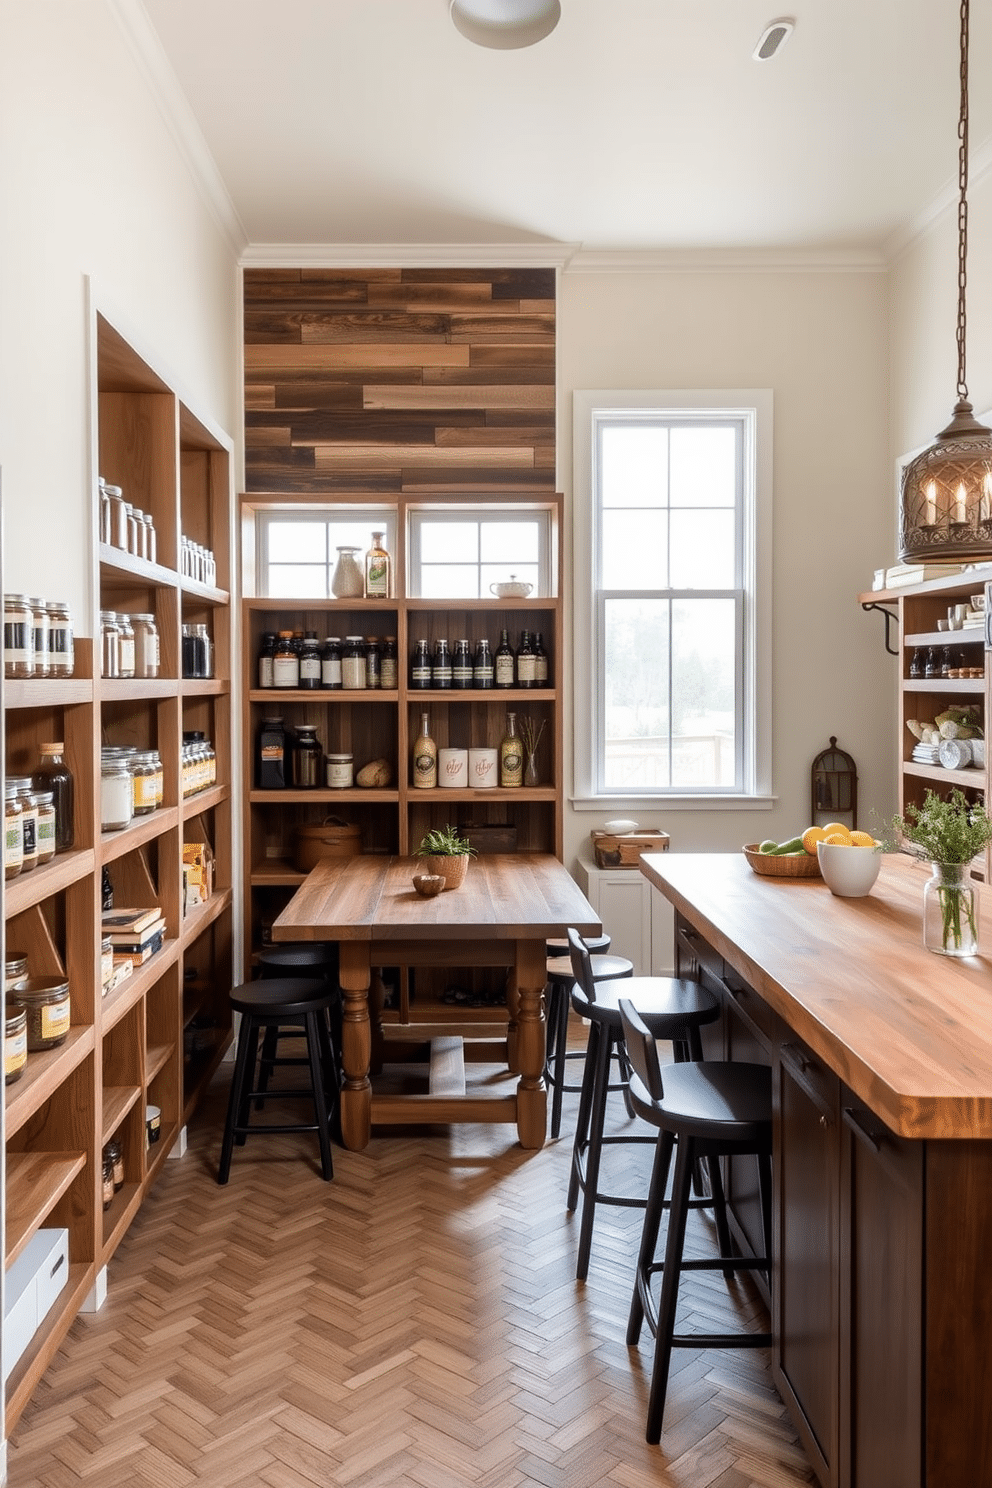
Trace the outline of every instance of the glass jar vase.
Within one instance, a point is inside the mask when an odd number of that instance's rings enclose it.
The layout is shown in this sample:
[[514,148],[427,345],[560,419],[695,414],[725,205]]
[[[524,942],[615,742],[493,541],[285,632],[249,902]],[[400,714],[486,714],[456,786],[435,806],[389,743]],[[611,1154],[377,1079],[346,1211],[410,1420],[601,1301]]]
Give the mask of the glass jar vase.
[[935,953],[951,956],[969,956],[978,954],[977,902],[968,864],[933,862],[932,877],[924,884],[924,946]]
[[356,546],[337,546],[338,559],[331,580],[331,592],[338,598],[362,598],[364,594],[364,576],[355,556],[361,550]]

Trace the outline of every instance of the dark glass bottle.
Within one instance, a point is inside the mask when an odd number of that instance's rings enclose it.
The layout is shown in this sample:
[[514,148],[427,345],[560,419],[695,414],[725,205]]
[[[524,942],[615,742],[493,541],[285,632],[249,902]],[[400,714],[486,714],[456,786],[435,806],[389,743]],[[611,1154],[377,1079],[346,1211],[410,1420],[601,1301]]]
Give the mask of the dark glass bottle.
[[258,780],[260,789],[282,789],[286,784],[285,755],[285,733],[282,716],[263,719],[259,735],[258,754]]
[[108,866],[103,866],[101,880],[101,907],[103,913],[112,910],[114,906],[114,890],[112,878]]
[[340,638],[328,636],[325,641],[321,654],[321,684],[324,689],[340,689],[342,685],[342,664]]
[[940,676],[944,678],[948,677],[953,665],[952,652],[950,647],[945,647],[941,649],[940,664]]
[[431,685],[432,673],[431,661],[426,640],[417,640],[411,662],[410,683],[411,689],[429,689]]
[[473,666],[467,638],[462,638],[455,641],[452,665],[452,686],[456,689],[467,689],[473,686]]
[[908,673],[909,677],[913,679],[918,679],[923,677],[924,673],[924,666],[923,653],[920,648],[915,648],[912,652]]
[[503,689],[512,688],[515,684],[515,660],[513,651],[509,644],[508,631],[504,629],[500,631],[500,641],[494,656],[494,684],[497,689]]
[[385,636],[381,651],[380,664],[380,685],[382,689],[395,690],[398,685],[398,664],[396,636]]
[[939,677],[940,673],[940,666],[939,649],[931,647],[927,649],[924,664],[924,676],[928,679],[935,679]]
[[311,789],[319,787],[322,783],[323,748],[317,738],[315,725],[299,725],[296,730],[296,736],[292,756],[292,780],[294,787]]
[[321,657],[316,632],[311,630],[306,632],[299,658],[299,688],[305,690],[318,690],[321,686]]
[[294,647],[292,631],[281,631],[279,635],[273,659],[273,676],[275,689],[296,689],[299,684],[299,657]]
[[381,652],[379,638],[375,636],[367,636],[365,644],[366,687],[370,689],[381,689]]
[[32,776],[32,783],[38,789],[52,793],[55,813],[55,847],[56,853],[70,849],[74,841],[74,778],[64,760],[64,741],[41,743],[41,759]]
[[523,630],[516,656],[516,665],[517,687],[524,689],[530,689],[536,686],[536,658],[532,645],[529,630]]
[[264,689],[274,687],[273,670],[273,662],[278,634],[274,632],[265,632],[262,637],[258,660],[258,687]]
[[535,685],[542,688],[548,686],[549,676],[549,663],[548,656],[543,644],[542,633],[538,632],[534,638],[535,670]]
[[494,681],[494,672],[493,659],[490,652],[488,639],[482,638],[478,643],[475,655],[473,669],[473,686],[477,689],[492,689]]
[[442,638],[436,641],[433,661],[431,686],[436,689],[450,689],[452,685],[452,672],[451,659],[448,647],[447,640]]

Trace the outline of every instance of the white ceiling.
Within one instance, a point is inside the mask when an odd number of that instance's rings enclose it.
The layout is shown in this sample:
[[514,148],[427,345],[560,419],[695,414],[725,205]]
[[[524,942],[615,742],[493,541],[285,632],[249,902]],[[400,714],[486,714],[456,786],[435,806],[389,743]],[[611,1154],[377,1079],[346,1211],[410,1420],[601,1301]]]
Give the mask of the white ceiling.
[[[886,251],[956,179],[958,0],[791,0],[695,0],[562,0],[562,20],[553,35],[526,51],[492,51],[469,44],[449,22],[447,0],[142,0],[252,244],[574,244],[591,250],[796,249]],[[973,176],[992,144],[992,4],[973,0],[971,79]],[[796,30],[776,59],[759,65],[750,55],[766,23],[784,13],[796,17]]]

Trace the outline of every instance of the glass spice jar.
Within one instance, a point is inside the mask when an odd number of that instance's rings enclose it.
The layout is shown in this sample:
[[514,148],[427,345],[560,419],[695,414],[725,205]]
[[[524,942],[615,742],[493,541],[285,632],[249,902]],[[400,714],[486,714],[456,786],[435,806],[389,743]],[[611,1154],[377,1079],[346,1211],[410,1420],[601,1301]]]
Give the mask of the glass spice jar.
[[38,809],[33,797],[31,777],[9,776],[7,784],[15,788],[21,807],[21,821],[23,848],[22,871],[26,872],[37,866],[38,860],[37,830],[38,824]]
[[103,1149],[103,1158],[110,1161],[112,1168],[114,1192],[118,1192],[125,1185],[123,1145],[115,1136],[107,1142]]
[[71,1014],[69,983],[65,977],[31,977],[8,997],[8,1006],[24,1008],[27,1020],[27,1043],[29,1052],[45,1051],[63,1043],[69,1031]]
[[362,635],[345,637],[345,646],[342,656],[342,684],[345,689],[364,690],[367,684],[367,678],[364,641]]
[[115,678],[120,676],[120,630],[118,626],[116,612],[110,611],[100,611],[101,631],[101,675],[105,678]]
[[23,1008],[8,1008],[5,1011],[4,1054],[4,1070],[5,1086],[14,1083],[23,1075],[27,1060],[27,1026],[26,1013]]
[[131,618],[134,635],[134,677],[139,678],[158,678],[160,669],[160,653],[159,634],[154,614],[149,613],[136,613]]
[[116,619],[119,635],[119,666],[118,675],[123,679],[129,679],[135,677],[135,635],[129,615],[117,612]]
[[37,809],[37,823],[36,836],[38,857],[37,861],[39,866],[49,862],[56,854],[56,816],[53,792],[33,790],[31,798]]
[[4,992],[5,996],[23,985],[28,980],[28,957],[19,951],[7,950],[5,959]]
[[104,1150],[102,1161],[102,1207],[104,1211],[109,1210],[112,1205],[114,1197],[114,1170],[113,1163]]
[[273,659],[273,686],[278,689],[297,689],[299,684],[299,656],[294,646],[292,631],[280,631]]
[[23,867],[23,847],[22,808],[16,789],[8,781],[5,785],[5,831],[4,874],[6,882],[22,873]]
[[47,677],[51,675],[50,662],[50,619],[45,599],[32,597],[27,600],[32,610],[33,618],[34,671],[35,677]]
[[398,685],[398,663],[397,644],[395,636],[386,636],[383,643],[380,660],[380,685],[382,689],[395,690]]
[[335,636],[327,636],[321,652],[321,687],[338,690],[342,687],[342,663],[340,638]]
[[21,679],[34,676],[34,620],[32,608],[24,594],[4,593],[4,670],[6,678]]
[[66,603],[59,601],[49,601],[47,607],[49,618],[49,656],[50,676],[55,677],[71,677],[74,672],[74,631],[70,608]]
[[326,755],[326,784],[329,789],[344,789],[351,788],[353,784],[353,755],[349,753],[339,753]]
[[103,760],[101,766],[101,831],[115,831],[127,828],[133,817],[133,790],[130,767],[120,757]]

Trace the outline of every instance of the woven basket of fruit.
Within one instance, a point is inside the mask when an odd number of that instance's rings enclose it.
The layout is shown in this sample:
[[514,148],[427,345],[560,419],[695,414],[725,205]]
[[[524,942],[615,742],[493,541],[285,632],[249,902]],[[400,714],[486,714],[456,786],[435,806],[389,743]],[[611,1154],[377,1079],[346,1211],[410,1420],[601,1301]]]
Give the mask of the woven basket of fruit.
[[775,854],[761,851],[758,843],[743,846],[743,851],[747,861],[754,872],[762,876],[791,879],[808,879],[821,877],[818,859],[804,850],[785,854]]

